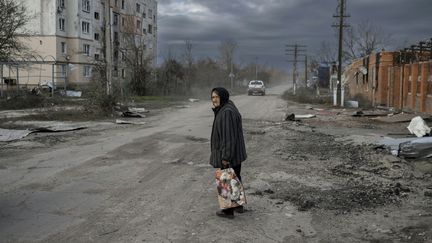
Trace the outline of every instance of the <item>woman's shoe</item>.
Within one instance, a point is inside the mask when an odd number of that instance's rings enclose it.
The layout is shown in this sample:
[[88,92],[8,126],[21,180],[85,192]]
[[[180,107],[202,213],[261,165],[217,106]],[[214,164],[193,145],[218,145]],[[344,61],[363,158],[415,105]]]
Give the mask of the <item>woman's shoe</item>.
[[240,206],[234,208],[234,210],[236,213],[240,213],[241,214],[245,212],[244,206],[240,205]]
[[225,218],[233,219],[234,217],[234,211],[231,209],[223,209],[216,212],[216,214],[217,216]]

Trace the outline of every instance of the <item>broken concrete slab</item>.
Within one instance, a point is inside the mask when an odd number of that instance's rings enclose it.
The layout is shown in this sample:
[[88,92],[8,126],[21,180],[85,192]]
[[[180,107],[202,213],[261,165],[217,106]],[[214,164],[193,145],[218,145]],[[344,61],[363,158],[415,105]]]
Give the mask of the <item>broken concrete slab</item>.
[[33,132],[29,130],[20,130],[4,129],[0,128],[0,142],[7,142],[11,141],[18,140],[25,137],[29,134]]
[[401,143],[408,142],[417,139],[416,137],[395,138],[388,137],[385,137],[380,141],[379,140],[378,145],[383,145],[390,149],[391,150],[398,150]]
[[401,156],[407,158],[425,158],[432,157],[432,137],[421,137],[423,138],[418,138],[413,140],[401,143],[400,142],[399,149],[399,156]]

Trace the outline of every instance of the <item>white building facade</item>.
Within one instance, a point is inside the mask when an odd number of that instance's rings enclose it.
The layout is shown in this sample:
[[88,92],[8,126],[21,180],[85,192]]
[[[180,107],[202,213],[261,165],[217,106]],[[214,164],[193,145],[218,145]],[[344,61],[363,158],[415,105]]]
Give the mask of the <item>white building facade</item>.
[[[34,54],[41,59],[56,62],[54,74],[57,87],[66,86],[70,87],[87,85],[92,77],[92,72],[95,66],[105,60],[105,54],[104,47],[107,42],[109,50],[109,61],[112,72],[112,81],[122,85],[129,79],[132,71],[126,60],[130,52],[130,39],[134,39],[136,45],[141,45],[145,50],[145,55],[156,63],[157,47],[157,0],[19,0],[25,4],[31,19],[26,28],[31,35],[22,39]],[[51,79],[53,71],[49,68],[35,67],[20,72],[23,77],[28,76],[27,85],[37,85],[43,79]],[[110,38],[106,38],[105,29],[111,34]],[[105,25],[105,20],[109,20],[110,26]]]

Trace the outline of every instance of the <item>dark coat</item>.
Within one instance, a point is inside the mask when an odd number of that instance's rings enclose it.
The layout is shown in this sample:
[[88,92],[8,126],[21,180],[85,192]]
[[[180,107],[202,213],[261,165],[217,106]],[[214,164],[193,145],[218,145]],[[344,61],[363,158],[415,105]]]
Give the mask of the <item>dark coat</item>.
[[231,167],[237,166],[247,158],[242,126],[242,118],[238,110],[232,101],[229,100],[228,102],[218,109],[214,109],[215,113],[215,116],[212,128],[211,139],[211,149],[210,164],[215,168],[223,168],[222,161],[223,160],[229,161]]

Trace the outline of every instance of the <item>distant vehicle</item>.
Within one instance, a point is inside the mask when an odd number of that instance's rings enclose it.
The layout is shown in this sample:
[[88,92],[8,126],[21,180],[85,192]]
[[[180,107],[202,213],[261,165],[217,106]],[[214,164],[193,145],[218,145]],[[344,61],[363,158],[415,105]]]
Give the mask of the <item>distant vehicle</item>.
[[248,95],[258,94],[265,95],[265,86],[263,81],[259,80],[253,80],[249,82],[248,89]]

